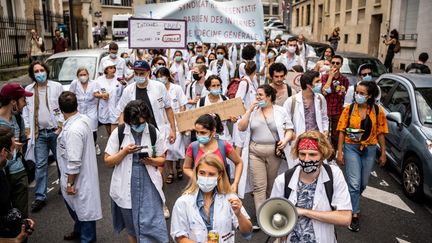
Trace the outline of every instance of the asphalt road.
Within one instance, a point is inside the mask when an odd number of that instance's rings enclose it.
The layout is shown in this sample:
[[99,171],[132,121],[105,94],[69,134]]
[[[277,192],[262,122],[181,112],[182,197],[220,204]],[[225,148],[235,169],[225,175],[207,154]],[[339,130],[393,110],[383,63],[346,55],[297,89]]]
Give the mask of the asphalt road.
[[[404,196],[398,183],[387,169],[377,168],[370,181],[369,187],[365,192],[361,200],[361,230],[357,233],[350,232],[346,227],[337,227],[338,242],[416,242],[420,243],[432,242],[432,232],[431,228],[432,218],[432,204],[429,200],[419,203],[412,202]],[[63,242],[63,235],[71,231],[73,226],[72,221],[65,207],[62,197],[57,194],[58,189],[56,168],[53,164],[49,169],[49,193],[47,205],[43,210],[37,213],[31,214],[31,218],[36,220],[36,230],[30,238],[30,242]],[[109,187],[112,170],[104,165],[101,155],[98,159],[100,187],[102,203],[103,219],[97,222],[97,232],[98,242],[112,243],[117,242],[127,242],[126,235],[123,231],[120,235],[113,234],[110,208]],[[167,205],[171,209],[175,201],[180,195],[187,183],[186,179],[180,181],[176,181],[172,184],[165,187],[165,194],[167,198]],[[248,213],[253,217],[255,216],[252,196],[247,195],[243,202]],[[265,242],[267,237],[261,231],[254,234],[251,242]],[[104,149],[107,138],[104,130],[100,129],[100,135],[98,139],[102,149]],[[33,200],[33,188],[30,188],[29,201]],[[245,242],[238,233],[236,242]],[[168,226],[171,221],[167,220]]]

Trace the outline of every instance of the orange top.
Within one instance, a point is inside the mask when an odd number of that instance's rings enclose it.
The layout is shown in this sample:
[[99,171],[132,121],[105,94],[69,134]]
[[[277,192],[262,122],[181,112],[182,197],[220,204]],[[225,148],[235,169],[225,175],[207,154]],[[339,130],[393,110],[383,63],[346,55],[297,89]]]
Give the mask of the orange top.
[[376,118],[375,110],[373,107],[369,107],[367,111],[372,122],[371,131],[370,135],[365,141],[357,142],[351,140],[346,133],[346,128],[350,128],[359,129],[361,128],[361,118],[359,112],[358,105],[354,103],[354,108],[350,120],[350,124],[348,124],[350,114],[349,113],[350,106],[346,106],[343,111],[341,115],[338,123],[337,130],[345,133],[345,143],[354,144],[361,144],[362,148],[368,145],[376,145],[378,142],[377,136],[380,134],[387,134],[388,132],[387,120],[381,106],[378,105],[379,110],[378,115],[378,127],[376,124],[377,119]]

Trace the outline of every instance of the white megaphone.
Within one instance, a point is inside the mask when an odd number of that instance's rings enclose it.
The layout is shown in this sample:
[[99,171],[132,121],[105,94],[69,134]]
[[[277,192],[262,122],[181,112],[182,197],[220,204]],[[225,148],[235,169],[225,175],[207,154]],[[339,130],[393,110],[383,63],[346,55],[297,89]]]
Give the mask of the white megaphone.
[[288,200],[284,198],[278,197],[267,199],[260,207],[258,213],[257,220],[259,225],[264,232],[266,234],[271,237],[280,238],[289,235],[294,228],[297,222],[298,218],[298,214],[295,206]]

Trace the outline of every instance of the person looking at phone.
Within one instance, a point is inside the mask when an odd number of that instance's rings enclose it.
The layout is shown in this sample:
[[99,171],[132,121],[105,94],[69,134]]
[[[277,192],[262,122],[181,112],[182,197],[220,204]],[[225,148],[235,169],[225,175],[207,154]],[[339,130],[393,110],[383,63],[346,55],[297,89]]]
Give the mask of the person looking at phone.
[[108,140],[105,152],[105,164],[110,167],[114,167],[110,188],[114,231],[119,234],[125,227],[128,234],[128,242],[168,242],[168,236],[166,224],[163,211],[163,206],[165,199],[162,189],[162,176],[158,168],[164,166],[166,147],[166,143],[164,139],[156,128],[148,122],[151,118],[151,111],[143,100],[133,100],[128,103],[123,111],[124,117],[124,123],[114,130]]

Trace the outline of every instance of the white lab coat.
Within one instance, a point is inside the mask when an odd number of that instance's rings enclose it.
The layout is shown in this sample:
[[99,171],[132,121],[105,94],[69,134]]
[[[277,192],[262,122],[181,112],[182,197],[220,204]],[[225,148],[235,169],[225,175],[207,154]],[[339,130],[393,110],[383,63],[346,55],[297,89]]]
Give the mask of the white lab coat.
[[[199,211],[196,201],[198,191],[192,194],[185,194],[178,198],[175,204],[172,212],[171,227],[171,232],[170,234],[174,241],[176,241],[176,237],[185,236],[197,243],[207,243],[207,229]],[[238,220],[234,213],[228,200],[230,198],[236,198],[235,194],[216,194],[214,198],[214,210],[213,229],[219,232],[219,243],[235,243],[235,229],[239,227]],[[243,206],[240,211],[245,217],[249,219],[249,216]]]
[[[348,187],[343,174],[339,167],[330,164],[333,176],[333,189],[332,206],[336,208],[336,210],[352,210],[352,207]],[[330,179],[324,167],[320,165],[320,173],[318,177],[312,209],[318,211],[332,211],[328,201],[324,183],[330,180]],[[337,242],[335,235],[334,225],[311,219],[313,226],[316,239],[317,242],[328,243],[332,243]],[[288,186],[292,190],[288,199],[296,206],[297,201],[297,189],[301,167],[298,165],[288,185]],[[275,179],[270,197],[284,197],[284,193],[285,177],[283,173]]]
[[97,82],[89,79],[87,89],[88,90],[84,91],[82,84],[79,80],[73,80],[68,91],[75,93],[78,103],[78,110],[81,114],[85,115],[90,118],[91,122],[90,124],[92,131],[97,131],[98,127],[98,104],[99,100],[94,96],[94,92],[101,90]]
[[[60,185],[63,197],[72,210],[76,213],[79,221],[94,221],[102,218],[102,214],[100,194],[97,162],[95,149],[91,127],[91,120],[86,116],[78,113],[65,121],[62,131],[59,136],[57,142],[57,158],[60,170]],[[68,195],[66,192],[68,174],[78,174],[75,180],[76,195]]]
[[170,72],[173,73],[175,73],[174,78],[176,82],[176,84],[180,85],[180,86],[184,92],[186,88],[186,76],[189,71],[188,65],[184,62],[182,61],[181,63],[173,62],[173,63],[170,68]]
[[[36,142],[35,132],[34,115],[35,107],[34,105],[35,95],[26,98],[27,105],[23,108],[23,118],[26,129],[30,129],[30,139],[28,143],[28,147],[26,152],[25,159],[35,161],[35,140]],[[48,104],[50,115],[50,120],[55,121],[57,124],[62,122],[64,120],[58,105],[58,98],[63,91],[63,88],[61,84],[57,82],[47,81],[47,88]],[[25,90],[30,92],[35,93],[34,87],[36,83],[33,83],[27,86],[26,86]],[[45,97],[39,97],[40,102],[45,101]]]
[[[260,65],[258,72],[257,70],[257,74],[261,72],[262,67],[265,67],[265,63],[266,57],[267,55],[265,51],[260,51],[262,50],[258,51],[259,55]],[[264,75],[260,75],[259,81],[259,85],[264,84],[266,80],[266,76]],[[255,63],[257,58],[255,56]],[[257,64],[257,68],[258,68],[258,64],[256,63]]]
[[[294,130],[296,137],[307,131],[306,130],[306,123],[305,119],[303,98],[302,96],[303,90],[295,95],[296,99],[296,103],[294,113],[294,115],[291,110],[292,104],[292,96],[288,98],[285,102],[283,106],[288,115],[288,119],[292,122],[294,126]],[[329,122],[327,114],[327,107],[326,100],[323,95],[319,94],[314,95],[314,100],[316,119],[317,125],[320,132],[322,133],[329,130]],[[289,160],[288,163],[289,168],[291,168],[298,164],[298,160]]]
[[[186,88],[185,93],[186,93],[189,91],[187,90],[189,85],[190,84],[194,81],[196,81],[193,78],[193,73],[192,75],[193,70],[189,70],[186,76]],[[209,70],[206,71],[205,79],[206,79],[210,76],[214,74],[214,73]]]
[[[258,109],[255,109],[250,116],[248,127],[246,131],[246,134],[243,148],[242,149],[242,153],[243,169],[238,188],[238,194],[240,198],[244,198],[244,194],[253,190],[253,186],[251,179],[248,173],[249,169],[248,167],[249,163],[249,147],[251,135],[250,126],[251,120],[257,115]],[[285,131],[289,129],[293,129],[293,125],[287,114],[283,107],[275,105],[273,105],[273,117],[275,121],[279,138],[282,140],[285,136]],[[279,173],[285,172],[288,168],[288,163],[282,163],[279,169]],[[290,146],[287,145],[284,150],[286,156],[288,160],[290,153]]]
[[230,47],[228,49],[228,55],[229,59],[233,65],[233,68],[236,69],[237,65],[238,55],[237,51],[237,47],[235,43],[232,43]]
[[287,70],[291,70],[293,66],[297,65],[301,65],[305,71],[306,69],[305,65],[300,56],[296,55],[291,59],[288,59],[287,54],[282,54],[278,56],[275,61],[277,63],[283,63],[287,69]]
[[[170,97],[166,89],[165,85],[158,81],[148,80],[147,91],[148,96],[152,107],[154,118],[158,128],[161,133],[163,138],[166,140],[170,132],[170,124],[165,109],[171,107],[171,102]],[[126,105],[131,101],[136,99],[136,83],[133,83],[125,88],[121,97],[117,105],[118,112],[123,112]]]
[[[183,141],[183,135],[180,133],[178,127],[176,130],[176,139],[173,144],[167,143],[167,147],[168,151],[167,150],[166,160],[175,161],[180,159],[184,159],[185,155],[185,145]],[[168,92],[171,102],[171,106],[173,110],[174,114],[179,113],[180,111],[180,107],[187,104],[187,99],[182,89],[179,85],[173,84],[171,82]]]
[[[198,82],[192,81],[186,88],[186,98],[189,99],[195,99],[196,95],[196,87],[198,84]],[[203,82],[203,85],[200,97],[208,96],[209,92],[205,87]],[[193,109],[197,107],[196,106],[195,104],[187,104],[186,106],[187,110]],[[205,78],[207,79],[207,75],[209,72],[208,70]]]
[[126,63],[124,59],[120,57],[120,54],[118,54],[116,59],[112,59],[111,60],[110,55],[108,55],[102,58],[99,65],[98,72],[102,74],[101,76],[103,76],[104,72],[104,63],[108,61],[112,61],[116,66],[115,78],[116,77],[123,77],[124,73],[125,75],[126,67]]
[[[133,154],[128,154],[119,164],[114,167],[110,187],[110,195],[113,201],[120,207],[126,209],[132,209],[131,198],[131,184],[130,186],[131,179]],[[130,144],[136,144],[131,131],[129,124],[125,124],[123,143],[119,147],[118,132],[118,128],[114,129],[107,143],[105,153],[112,155],[119,151],[120,147],[124,147]],[[157,166],[145,165],[146,168],[151,180],[158,192],[163,202],[165,202],[165,197],[162,188],[162,176]],[[148,126],[147,124],[144,130],[140,145],[148,146],[144,148],[143,147],[142,152],[148,152],[151,156],[152,152],[152,148]],[[158,130],[156,130],[157,136],[156,144],[155,144],[157,156],[162,156],[166,150],[165,142]]]
[[120,112],[117,111],[116,106],[121,95],[123,87],[117,80],[115,77],[112,79],[107,79],[105,75],[104,75],[97,78],[95,82],[99,83],[98,84],[99,90],[101,93],[106,92],[109,94],[109,99],[106,101],[99,97],[98,112],[98,119],[100,123],[107,124],[116,124],[119,116]]
[[235,76],[234,75],[235,70],[232,63],[228,60],[224,58],[220,73],[216,72],[218,71],[217,64],[217,60],[212,61],[209,66],[209,70],[213,73],[217,75],[221,78],[222,82],[222,87],[224,95],[225,94],[227,90],[227,87],[229,83],[231,78]]

